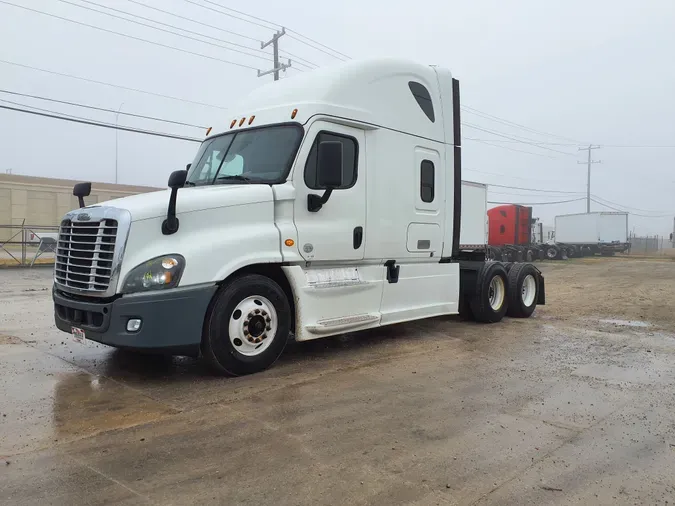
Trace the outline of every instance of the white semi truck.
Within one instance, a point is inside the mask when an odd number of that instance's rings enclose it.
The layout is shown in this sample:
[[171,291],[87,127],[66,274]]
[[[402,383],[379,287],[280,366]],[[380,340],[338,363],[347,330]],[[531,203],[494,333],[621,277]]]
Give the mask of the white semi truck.
[[627,251],[630,246],[628,238],[628,214],[621,212],[593,212],[555,216],[555,243],[569,257],[598,254],[609,256]]
[[391,59],[351,61],[332,68],[324,68],[259,88],[240,104],[223,129],[205,139],[188,169],[171,173],[168,190],[124,198],[85,207],[83,201],[90,191],[90,183],[77,184],[74,191],[83,206],[64,216],[59,233],[53,292],[56,326],[76,337],[123,348],[204,357],[220,374],[241,375],[266,369],[280,356],[291,333],[300,341],[463,311],[480,322],[498,322],[503,316],[528,317],[545,299],[543,275],[531,264],[512,265],[509,271],[499,262],[486,261],[484,249],[460,247],[462,201],[459,84],[446,69]]

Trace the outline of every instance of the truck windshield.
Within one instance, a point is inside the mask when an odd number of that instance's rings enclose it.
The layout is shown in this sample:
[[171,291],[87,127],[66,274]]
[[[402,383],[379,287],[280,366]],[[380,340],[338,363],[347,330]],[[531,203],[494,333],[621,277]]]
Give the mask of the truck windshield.
[[303,128],[299,125],[279,125],[229,133],[209,139],[203,142],[190,169],[186,184],[188,186],[219,184],[239,184],[246,183],[273,184],[283,182],[287,176],[303,135]]

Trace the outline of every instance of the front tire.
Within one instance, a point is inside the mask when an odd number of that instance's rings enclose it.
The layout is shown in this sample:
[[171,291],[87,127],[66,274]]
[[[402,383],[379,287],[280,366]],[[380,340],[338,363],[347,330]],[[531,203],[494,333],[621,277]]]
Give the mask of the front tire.
[[224,286],[217,292],[207,314],[202,341],[202,354],[214,371],[221,375],[238,376],[258,372],[268,368],[276,361],[283,351],[287,342],[291,325],[291,312],[289,302],[282,288],[274,281],[264,276],[253,274],[239,277]]
[[[499,322],[505,314],[507,309],[508,281],[508,276],[504,266],[498,263],[485,263],[477,275],[477,279],[475,291],[470,301],[470,308],[475,320],[479,322],[488,323],[492,323]],[[515,269],[516,265],[511,270]]]
[[511,317],[522,318],[530,317],[536,308],[539,292],[539,272],[532,264],[517,264],[509,271],[508,276],[509,287],[507,315]]

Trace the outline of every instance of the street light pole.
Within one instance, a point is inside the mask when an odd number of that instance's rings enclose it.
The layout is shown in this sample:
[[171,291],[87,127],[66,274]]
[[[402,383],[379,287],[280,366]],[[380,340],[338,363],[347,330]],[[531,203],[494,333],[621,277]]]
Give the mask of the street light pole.
[[118,127],[118,123],[119,115],[125,102],[122,102],[119,107],[115,116],[115,184],[119,183],[118,182]]

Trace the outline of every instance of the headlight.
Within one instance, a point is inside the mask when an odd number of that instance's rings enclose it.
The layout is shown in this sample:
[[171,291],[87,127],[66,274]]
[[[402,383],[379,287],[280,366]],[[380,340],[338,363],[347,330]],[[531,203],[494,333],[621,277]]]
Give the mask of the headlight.
[[185,260],[181,255],[171,254],[158,257],[148,261],[134,268],[127,276],[123,284],[122,293],[130,293],[173,288],[177,286],[185,266]]

